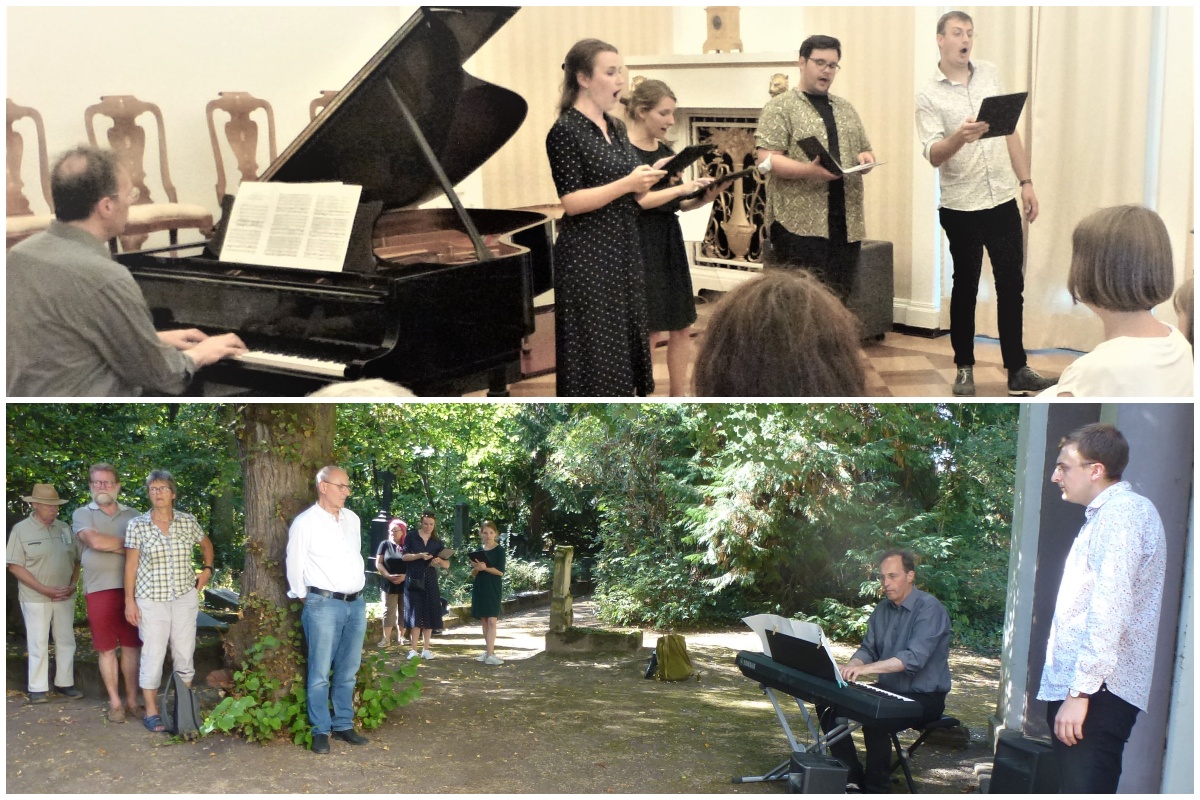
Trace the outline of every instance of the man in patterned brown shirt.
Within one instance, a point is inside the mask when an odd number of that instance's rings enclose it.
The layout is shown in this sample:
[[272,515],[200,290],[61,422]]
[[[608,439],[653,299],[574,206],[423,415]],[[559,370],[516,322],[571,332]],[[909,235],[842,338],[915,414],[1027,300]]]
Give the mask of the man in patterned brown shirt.
[[774,265],[809,268],[844,301],[850,293],[865,230],[862,175],[870,170],[843,177],[830,171],[818,160],[810,161],[798,144],[803,138],[816,137],[839,164],[868,164],[876,161],[858,114],[848,101],[828,93],[840,67],[841,45],[836,38],[814,34],[802,43],[799,54],[800,83],[797,89],[772,98],[763,109],[756,134],[758,168],[768,175],[766,220]]

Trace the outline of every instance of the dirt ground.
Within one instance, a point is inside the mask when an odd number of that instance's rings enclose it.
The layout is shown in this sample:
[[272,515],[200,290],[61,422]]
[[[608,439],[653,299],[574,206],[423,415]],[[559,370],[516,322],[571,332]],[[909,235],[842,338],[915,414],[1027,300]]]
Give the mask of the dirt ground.
[[[496,668],[473,661],[483,643],[477,627],[455,628],[434,639],[435,659],[421,665],[422,697],[411,706],[398,710],[358,748],[333,739],[331,754],[319,756],[285,742],[259,745],[215,735],[190,744],[147,732],[137,721],[113,725],[104,719],[105,702],[93,698],[29,706],[23,693],[7,691],[6,791],[10,793],[385,793],[593,793],[616,792],[661,793],[783,793],[783,783],[733,785],[732,777],[763,774],[788,757],[788,746],[767,697],[733,663],[738,649],[759,650],[755,634],[740,630],[688,635],[689,652],[702,674],[701,682],[661,683],[641,677],[657,635],[647,631],[642,654],[618,656],[550,656],[542,650],[549,609],[542,608],[501,618],[497,651],[508,662]],[[959,750],[925,744],[913,759],[913,774],[921,792],[959,793],[977,791],[974,763],[991,760],[986,743],[986,717],[994,706],[999,662],[956,651],[950,658],[955,684],[946,713],[960,717],[972,732],[970,746]],[[595,624],[590,604],[576,602],[576,624]],[[790,715],[796,736],[805,742],[804,725],[793,702]],[[368,643],[377,642],[377,622],[368,630]],[[848,658],[852,648],[835,648],[839,659]],[[394,647],[388,652],[398,660],[408,651]],[[201,695],[208,708],[217,700]]]

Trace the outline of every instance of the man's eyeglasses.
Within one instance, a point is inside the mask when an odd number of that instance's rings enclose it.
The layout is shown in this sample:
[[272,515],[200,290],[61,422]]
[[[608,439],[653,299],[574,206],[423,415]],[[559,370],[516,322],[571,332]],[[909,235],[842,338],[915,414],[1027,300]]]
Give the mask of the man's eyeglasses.
[[119,482],[114,480],[92,480],[91,485],[103,488],[110,488],[119,485]]
[[350,492],[352,488],[351,484],[344,484],[336,483],[328,481],[323,481],[329,485],[340,488],[348,492]]
[[829,69],[835,72],[841,69],[840,63],[836,62],[830,62],[823,59],[808,59],[809,62],[817,66],[819,70],[824,71],[825,69]]
[[136,204],[140,197],[140,190],[136,187],[130,190],[129,195],[125,198],[119,193],[108,196],[115,200],[121,200],[123,199],[130,205]]
[[[1066,472],[1073,468],[1073,465],[1060,463],[1055,466],[1055,472],[1067,473]],[[1095,461],[1082,461],[1079,466],[1081,467],[1085,467],[1099,463]]]

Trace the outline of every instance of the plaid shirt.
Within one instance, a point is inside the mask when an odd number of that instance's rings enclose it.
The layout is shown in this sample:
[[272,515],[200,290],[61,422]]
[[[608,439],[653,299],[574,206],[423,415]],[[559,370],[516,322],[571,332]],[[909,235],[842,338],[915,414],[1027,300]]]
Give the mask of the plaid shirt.
[[177,510],[169,527],[169,535],[164,535],[147,512],[131,521],[127,527],[125,547],[140,551],[134,590],[135,597],[155,601],[166,602],[181,596],[196,588],[196,574],[193,563],[194,547],[201,542],[205,534],[194,516]]

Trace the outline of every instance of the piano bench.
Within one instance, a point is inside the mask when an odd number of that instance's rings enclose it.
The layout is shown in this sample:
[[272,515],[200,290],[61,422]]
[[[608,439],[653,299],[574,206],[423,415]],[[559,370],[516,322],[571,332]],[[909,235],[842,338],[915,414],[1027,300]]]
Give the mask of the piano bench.
[[939,719],[931,721],[919,726],[914,726],[910,729],[920,732],[918,738],[905,750],[900,743],[896,732],[890,735],[898,758],[891,768],[892,773],[898,768],[903,770],[910,794],[916,794],[916,789],[908,763],[908,760],[912,755],[934,731],[961,727],[961,722],[956,717],[944,716]]

